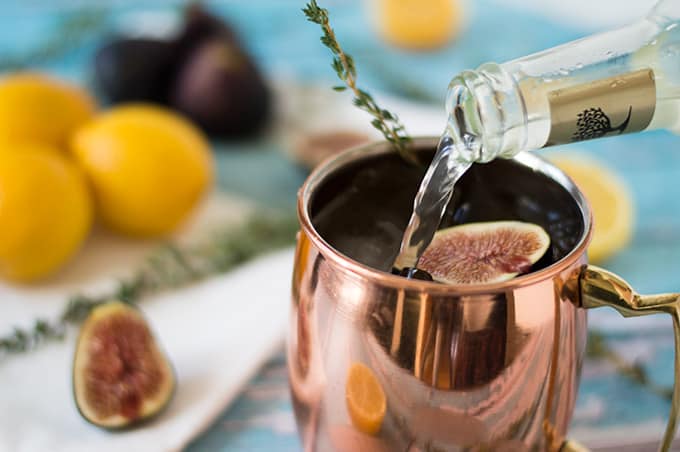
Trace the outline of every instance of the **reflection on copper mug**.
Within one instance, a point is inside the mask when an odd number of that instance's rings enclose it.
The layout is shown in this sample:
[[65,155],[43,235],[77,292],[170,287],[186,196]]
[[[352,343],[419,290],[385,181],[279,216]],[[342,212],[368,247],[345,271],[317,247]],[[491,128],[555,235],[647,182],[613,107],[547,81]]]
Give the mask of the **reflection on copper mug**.
[[[534,154],[519,155],[508,163],[530,175],[524,179],[541,177],[573,204],[580,231],[568,253],[547,267],[506,282],[471,286],[452,286],[394,276],[353,260],[339,251],[316,228],[314,213],[344,189],[339,173],[348,173],[392,152],[388,143],[378,143],[351,150],[316,168],[299,193],[298,212],[301,225],[295,260],[290,332],[287,351],[290,383],[298,425],[305,451],[579,451],[580,446],[565,439],[574,407],[587,338],[586,309],[608,305],[627,317],[668,312],[673,318],[676,345],[675,374],[680,370],[677,347],[680,342],[679,295],[639,296],[619,277],[587,264],[586,250],[591,234],[591,216],[588,204],[574,183],[556,168]],[[377,433],[366,433],[353,422],[346,398],[346,382],[350,367],[357,361],[370,368],[385,393],[386,409]],[[679,396],[676,384],[662,450],[668,450],[675,434]],[[415,139],[415,148],[422,152],[432,152],[437,139]]]

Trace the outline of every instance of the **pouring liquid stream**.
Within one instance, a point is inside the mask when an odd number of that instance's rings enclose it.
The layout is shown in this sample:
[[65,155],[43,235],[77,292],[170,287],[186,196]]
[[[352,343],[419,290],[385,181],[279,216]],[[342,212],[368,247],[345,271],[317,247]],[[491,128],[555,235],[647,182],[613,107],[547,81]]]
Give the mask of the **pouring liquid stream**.
[[[415,198],[413,212],[403,235],[399,253],[393,265],[394,271],[401,272],[405,269],[415,269],[421,256],[431,242],[440,224],[457,182],[471,166],[474,160],[469,156],[474,154],[473,150],[477,141],[475,135],[468,133],[462,133],[463,143],[455,143],[452,137],[454,127],[455,116],[449,119],[447,127],[439,142],[435,155],[422,181]],[[459,122],[456,126],[461,127]]]

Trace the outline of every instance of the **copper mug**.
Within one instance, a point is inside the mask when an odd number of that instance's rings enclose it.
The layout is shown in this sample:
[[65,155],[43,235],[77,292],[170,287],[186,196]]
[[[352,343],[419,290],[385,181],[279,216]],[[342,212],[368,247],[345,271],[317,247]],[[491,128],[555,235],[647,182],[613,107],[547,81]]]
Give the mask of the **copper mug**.
[[[393,153],[388,143],[377,143],[350,150],[321,165],[311,174],[298,194],[298,213],[301,226],[296,251],[292,293],[291,325],[287,348],[289,376],[295,412],[303,445],[307,451],[563,451],[584,449],[565,438],[574,407],[587,339],[587,309],[609,305],[626,317],[665,313],[672,315],[675,333],[675,375],[679,375],[680,294],[640,296],[620,277],[588,264],[586,252],[592,230],[591,214],[585,197],[565,174],[541,158],[527,153],[515,157],[511,163],[524,171],[523,180],[541,177],[573,202],[575,218],[583,226],[568,254],[546,268],[502,283],[467,286],[453,286],[399,277],[370,267],[342,254],[316,228],[314,216],[319,207],[346,189],[339,174],[347,174],[373,160]],[[346,383],[349,367],[360,361],[377,379],[386,397],[386,409],[377,432],[367,433],[355,425],[346,405]],[[669,450],[676,429],[679,392],[675,384],[668,424],[660,450]],[[414,141],[416,150],[432,152],[437,139],[425,138]]]

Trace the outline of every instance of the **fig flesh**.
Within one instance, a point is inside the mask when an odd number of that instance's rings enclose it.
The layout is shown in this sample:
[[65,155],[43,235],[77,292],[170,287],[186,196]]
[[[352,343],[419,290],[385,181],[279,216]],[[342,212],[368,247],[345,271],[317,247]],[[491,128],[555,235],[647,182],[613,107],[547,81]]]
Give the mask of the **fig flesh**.
[[132,306],[121,302],[109,302],[94,309],[83,324],[76,348],[73,370],[74,395],[77,408],[85,419],[95,425],[109,429],[117,429],[128,427],[157,415],[171,400],[175,386],[175,376],[168,360],[158,346],[142,314]]
[[535,224],[512,221],[501,221],[497,222],[471,223],[440,230],[436,233],[430,245],[423,254],[417,267],[426,271],[437,281],[449,284],[478,284],[502,282],[513,278],[520,274],[527,273],[531,268],[546,252],[550,244],[550,238],[544,229]]

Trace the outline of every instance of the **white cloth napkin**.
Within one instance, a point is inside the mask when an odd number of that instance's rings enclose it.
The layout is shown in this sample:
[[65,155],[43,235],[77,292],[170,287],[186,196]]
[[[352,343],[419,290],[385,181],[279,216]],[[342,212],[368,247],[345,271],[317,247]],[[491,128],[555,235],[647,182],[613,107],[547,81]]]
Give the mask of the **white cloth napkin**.
[[[141,305],[157,337],[173,364],[178,380],[177,392],[168,409],[157,419],[143,428],[112,434],[90,425],[80,417],[73,402],[71,383],[71,367],[75,338],[73,334],[64,341],[26,355],[12,356],[0,364],[0,452],[87,451],[146,452],[179,450],[212,421],[238,393],[239,389],[280,344],[284,337],[288,320],[290,281],[294,253],[289,249],[268,255],[227,274],[188,287],[149,298]],[[15,287],[0,285],[0,334],[8,332],[11,325],[28,323],[37,315],[50,317],[60,311],[67,296],[79,288],[90,291],[102,290],[136,265],[154,244],[134,242],[99,233],[87,245],[77,260],[51,282],[35,287]],[[199,237],[202,232],[248,211],[249,207],[242,202],[219,195],[208,200],[194,220],[178,237],[182,241]]]

